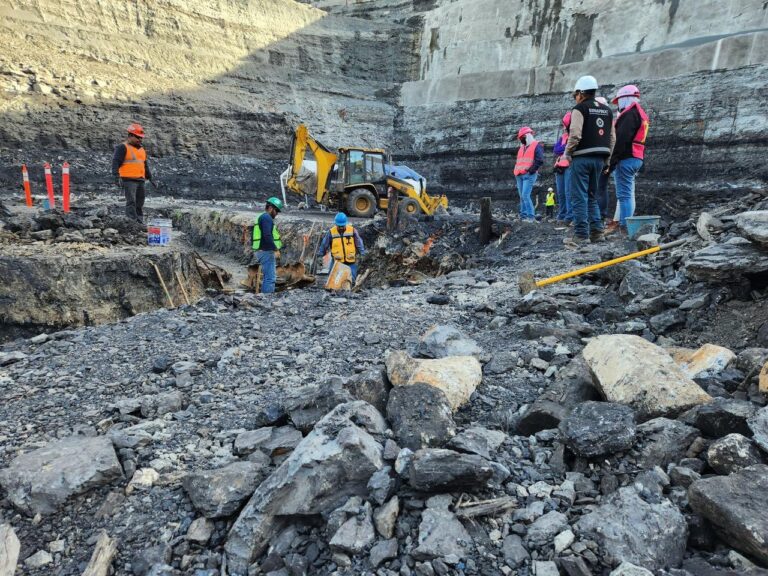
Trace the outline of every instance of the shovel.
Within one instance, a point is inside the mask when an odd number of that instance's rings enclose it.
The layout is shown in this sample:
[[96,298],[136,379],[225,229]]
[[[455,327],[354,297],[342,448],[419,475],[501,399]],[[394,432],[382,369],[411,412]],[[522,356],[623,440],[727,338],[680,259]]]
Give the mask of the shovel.
[[571,278],[580,276],[627,261],[643,257],[664,250],[682,245],[686,243],[686,238],[657,246],[593,265],[559,275],[536,281],[533,272],[530,271],[522,273],[519,277],[518,282],[521,294],[525,295],[538,288],[552,284]]

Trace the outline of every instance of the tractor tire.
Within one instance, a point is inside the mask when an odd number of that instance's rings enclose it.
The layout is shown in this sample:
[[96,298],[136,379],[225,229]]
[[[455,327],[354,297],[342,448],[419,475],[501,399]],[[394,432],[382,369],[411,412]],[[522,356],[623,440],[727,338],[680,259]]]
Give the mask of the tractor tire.
[[368,190],[363,188],[358,188],[349,193],[347,201],[347,211],[350,216],[364,218],[368,218],[373,217],[377,209],[377,203],[376,198],[373,193]]
[[412,198],[408,197],[400,199],[399,204],[399,210],[402,215],[412,216],[416,216],[420,215],[422,211],[420,206],[416,200]]

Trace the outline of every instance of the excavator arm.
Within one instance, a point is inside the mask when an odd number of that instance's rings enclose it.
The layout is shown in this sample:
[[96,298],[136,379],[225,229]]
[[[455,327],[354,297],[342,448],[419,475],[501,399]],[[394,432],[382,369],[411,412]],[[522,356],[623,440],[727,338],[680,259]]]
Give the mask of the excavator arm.
[[291,192],[304,196],[306,191],[302,189],[299,178],[307,150],[311,150],[317,164],[315,196],[315,201],[320,205],[327,200],[328,193],[327,188],[329,178],[337,160],[338,156],[312,137],[304,124],[299,124],[294,134],[292,146],[289,173],[286,185]]

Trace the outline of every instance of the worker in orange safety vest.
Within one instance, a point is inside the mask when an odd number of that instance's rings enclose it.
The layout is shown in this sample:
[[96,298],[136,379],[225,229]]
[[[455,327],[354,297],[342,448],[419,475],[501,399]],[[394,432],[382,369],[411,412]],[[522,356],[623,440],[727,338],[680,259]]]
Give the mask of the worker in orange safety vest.
[[126,216],[143,224],[143,209],[145,198],[145,181],[150,181],[156,186],[149,168],[146,151],[142,145],[145,134],[142,126],[137,123],[132,123],[127,130],[128,135],[125,141],[115,147],[112,164],[112,171],[116,184],[125,196],[126,204]]
[[514,168],[514,174],[520,201],[520,216],[523,221],[535,222],[535,210],[531,197],[534,185],[538,176],[538,171],[544,162],[544,156],[543,147],[534,138],[534,132],[530,127],[524,126],[518,132],[517,137],[520,143]]

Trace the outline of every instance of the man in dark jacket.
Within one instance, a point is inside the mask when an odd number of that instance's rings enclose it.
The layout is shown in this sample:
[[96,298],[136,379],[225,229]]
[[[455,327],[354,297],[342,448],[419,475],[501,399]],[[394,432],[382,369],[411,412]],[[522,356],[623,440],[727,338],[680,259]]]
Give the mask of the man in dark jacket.
[[112,173],[117,186],[122,189],[126,200],[126,216],[143,224],[143,207],[145,199],[145,181],[149,180],[154,183],[149,167],[146,151],[141,144],[145,135],[141,124],[133,123],[127,128],[128,135],[125,141],[115,147],[112,163]]
[[262,283],[260,289],[261,293],[271,293],[275,292],[276,270],[276,261],[280,259],[280,251],[282,247],[281,237],[274,220],[283,208],[283,203],[279,198],[271,197],[266,202],[264,212],[258,214],[254,223],[252,248],[262,272]]

